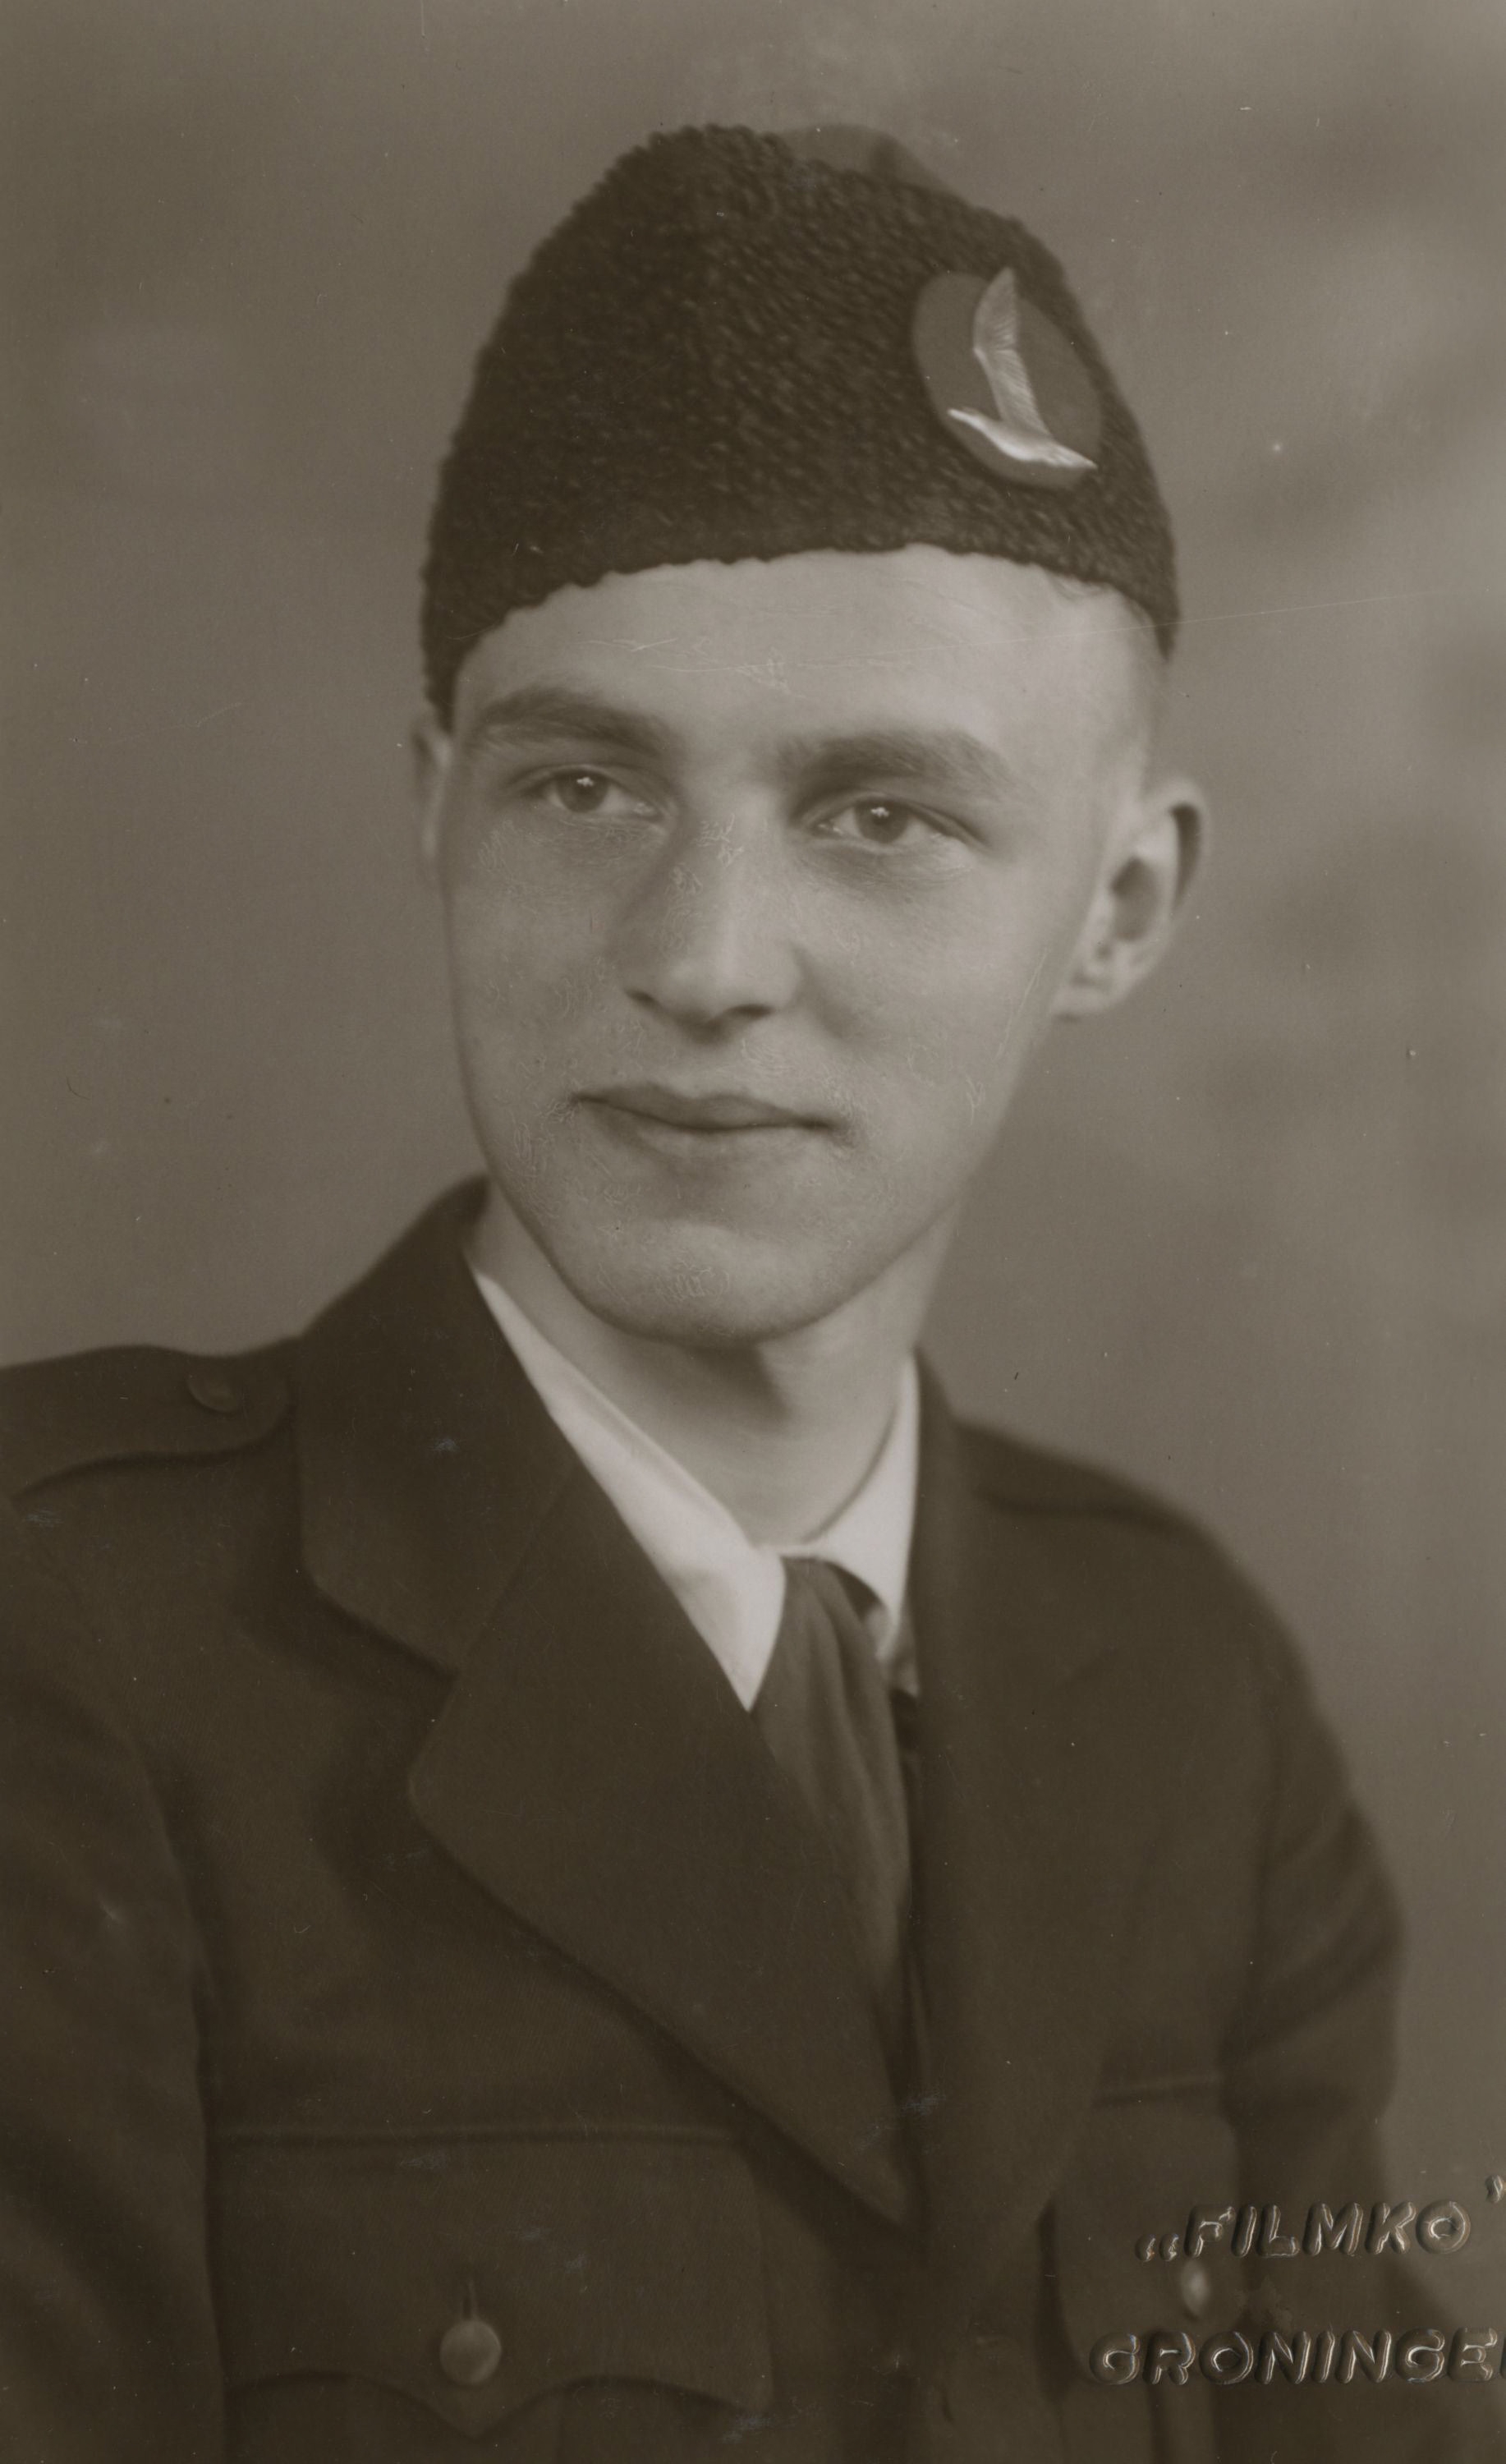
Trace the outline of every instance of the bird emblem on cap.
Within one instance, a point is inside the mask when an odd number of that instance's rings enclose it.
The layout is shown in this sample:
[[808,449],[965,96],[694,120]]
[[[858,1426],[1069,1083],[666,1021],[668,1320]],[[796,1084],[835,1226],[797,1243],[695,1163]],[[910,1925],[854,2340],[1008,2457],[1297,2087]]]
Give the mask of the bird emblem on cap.
[[1046,315],[1021,284],[1013,265],[989,275],[942,271],[923,285],[913,312],[912,346],[932,411],[960,448],[1001,481],[1045,491],[1075,489],[1097,471],[1103,418],[1097,384],[1080,352],[1056,319]]
[[1006,269],[991,282],[978,300],[971,327],[972,353],[987,379],[994,404],[994,416],[970,408],[949,408],[949,416],[985,437],[1009,462],[1044,467],[1064,473],[1086,473],[1095,467],[1092,459],[1053,435],[1040,413],[1031,377],[1020,349],[1018,295],[1015,271]]

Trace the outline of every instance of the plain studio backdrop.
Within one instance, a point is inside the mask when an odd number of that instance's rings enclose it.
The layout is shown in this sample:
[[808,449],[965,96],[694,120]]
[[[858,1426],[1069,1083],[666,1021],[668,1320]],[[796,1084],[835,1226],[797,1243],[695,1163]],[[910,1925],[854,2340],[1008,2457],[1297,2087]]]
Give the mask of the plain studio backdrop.
[[577,194],[630,142],[691,120],[886,124],[963,191],[1028,219],[1064,257],[1143,421],[1178,520],[1188,615],[1169,748],[1210,786],[1218,834],[1191,924],[1165,974],[1118,1019],[1057,1033],[978,1193],[935,1315],[931,1347],[959,1405],[1124,1468],[1200,1511],[1254,1569],[1299,1632],[1401,1881],[1410,1930],[1394,2195],[1461,2198],[1476,2220],[1472,2249],[1445,2266],[1451,2299],[1506,2329],[1506,2210],[1484,2188],[1506,2164],[1506,477],[1503,473],[1506,15],[1489,0],[10,0],[4,22],[12,432],[4,509],[9,661],[5,1125],[11,1230],[3,1342],[11,1358],[125,1339],[225,1350],[293,1329],[473,1155],[452,1078],[436,925],[411,847],[404,744],[417,689],[416,575],[433,471],[505,280]]

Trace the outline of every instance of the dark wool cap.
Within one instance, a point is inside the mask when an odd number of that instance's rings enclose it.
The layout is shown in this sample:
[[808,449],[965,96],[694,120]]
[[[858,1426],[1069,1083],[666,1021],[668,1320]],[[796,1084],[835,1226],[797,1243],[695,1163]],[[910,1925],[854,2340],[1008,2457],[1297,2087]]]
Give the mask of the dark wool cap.
[[877,553],[917,542],[1010,559],[1118,591],[1145,611],[1168,652],[1178,618],[1170,525],[1138,429],[1051,253],[1023,228],[946,190],[887,138],[837,129],[789,138],[710,127],[657,137],[622,158],[535,253],[478,359],[470,395],[442,471],[425,570],[423,636],[426,682],[436,712],[448,718],[458,669],[474,644],[516,607],[539,605],[561,586],[668,564],[770,559],[814,549]]

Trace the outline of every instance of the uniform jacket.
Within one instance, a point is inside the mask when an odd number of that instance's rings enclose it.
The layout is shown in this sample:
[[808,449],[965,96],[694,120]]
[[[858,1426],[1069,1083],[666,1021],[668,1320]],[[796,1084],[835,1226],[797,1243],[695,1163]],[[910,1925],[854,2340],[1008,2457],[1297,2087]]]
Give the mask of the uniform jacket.
[[1386,2090],[1393,1918],[1366,1837],[1288,1645],[1206,1538],[1118,1483],[952,1422],[928,1392],[911,1598],[921,1666],[917,1952],[929,2044],[924,2073],[896,2102],[819,1838],[703,1643],[539,1405],[474,1288],[459,1249],[469,1194],[457,1192],[295,1343],[212,1363],[150,1349],[102,1353],[10,1374],[4,1446],[26,1539],[5,1577],[5,1967],[0,2096],[8,2219],[0,2251],[0,2452],[11,2464],[678,2464],[742,2453],[763,2464],[1196,2464],[1493,2454],[1491,2395],[1469,2388],[1096,2383],[1086,2356],[1114,2331],[1188,2330],[1196,2349],[1233,2322],[1447,2324],[1447,2260],[1430,2258],[1401,2295],[1369,2259],[1140,2258],[1197,2203],[1347,2201],[1385,2194],[1370,2132]]

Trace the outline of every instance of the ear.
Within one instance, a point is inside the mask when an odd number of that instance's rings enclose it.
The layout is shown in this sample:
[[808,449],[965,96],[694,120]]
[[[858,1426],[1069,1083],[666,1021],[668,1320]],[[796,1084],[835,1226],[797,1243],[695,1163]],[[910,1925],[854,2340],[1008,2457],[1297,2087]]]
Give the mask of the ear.
[[1072,958],[1053,1006],[1053,1017],[1073,1018],[1094,1015],[1117,1004],[1151,972],[1168,946],[1201,854],[1206,828],[1206,809],[1200,791],[1187,779],[1168,779],[1139,793],[1111,834],[1099,880]]
[[442,837],[443,816],[452,757],[453,739],[433,714],[426,711],[414,721],[409,739],[412,782],[420,856],[426,871],[432,877],[437,869]]

